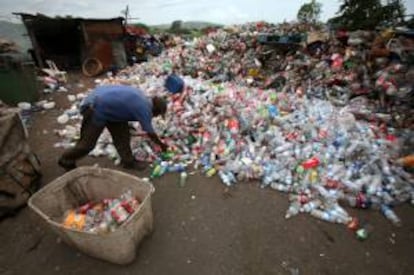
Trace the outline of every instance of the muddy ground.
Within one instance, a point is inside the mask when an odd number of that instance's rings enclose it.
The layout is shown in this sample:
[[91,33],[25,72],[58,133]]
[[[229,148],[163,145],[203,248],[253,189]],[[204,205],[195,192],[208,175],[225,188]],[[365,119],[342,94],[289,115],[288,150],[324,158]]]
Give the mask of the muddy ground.
[[[64,244],[55,234],[40,226],[27,207],[17,215],[0,222],[0,275],[25,274],[87,274],[91,275],[122,274],[348,274],[414,274],[414,265],[411,261],[414,250],[414,223],[412,205],[402,205],[395,210],[405,223],[401,228],[393,227],[379,212],[372,210],[349,210],[373,230],[366,242],[360,242],[345,226],[326,223],[305,215],[300,215],[288,220],[283,219],[288,205],[287,196],[270,189],[260,189],[256,183],[241,183],[227,193],[217,178],[209,178],[199,175],[191,176],[184,188],[177,187],[178,175],[168,175],[154,181],[156,191],[152,198],[155,231],[138,247],[136,260],[128,266],[118,266],[91,258]],[[65,96],[86,90],[76,85],[80,81],[90,88],[94,81],[75,74],[70,76],[69,93],[56,93],[44,97],[56,99],[58,109],[34,114],[30,133],[30,142],[32,149],[39,157],[42,163],[43,181],[44,186],[65,172],[56,163],[62,149],[52,147],[59,139],[52,131],[58,126],[56,118],[69,103]],[[105,158],[95,158],[87,157],[78,164],[85,165],[98,164],[102,167],[120,169]],[[139,172],[128,172],[140,176],[149,176],[150,170]]]

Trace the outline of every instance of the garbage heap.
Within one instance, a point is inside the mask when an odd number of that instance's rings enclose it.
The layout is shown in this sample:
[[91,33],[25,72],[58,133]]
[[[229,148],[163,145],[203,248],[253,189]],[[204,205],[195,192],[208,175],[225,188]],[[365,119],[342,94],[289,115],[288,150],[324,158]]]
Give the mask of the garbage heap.
[[[370,58],[372,39],[376,36],[374,32],[359,31],[349,34],[346,42],[342,42],[322,27],[316,28],[310,25],[296,24],[286,24],[276,25],[261,23],[259,24],[248,24],[220,29],[205,36],[188,41],[176,37],[177,46],[164,52],[160,58],[152,59],[143,66],[131,67],[123,72],[125,78],[137,80],[136,85],[142,85],[146,78],[153,76],[161,76],[172,72],[217,83],[230,82],[235,84],[287,92],[294,92],[329,100],[335,105],[346,106],[352,98],[359,96],[368,96],[374,104],[366,104],[371,108],[357,115],[366,119],[378,119],[386,122],[392,120],[396,121],[401,125],[413,125],[412,86],[412,78],[414,74],[414,68],[397,64],[386,65],[377,64],[377,59]],[[396,108],[388,110],[389,116],[377,115],[384,112],[385,105],[381,110],[377,100],[380,94],[385,94]]]
[[[391,208],[407,201],[414,202],[413,177],[395,162],[400,155],[407,138],[413,135],[410,129],[401,130],[372,119],[368,121],[357,120],[354,114],[356,105],[344,107],[315,95],[312,91],[320,86],[316,83],[327,83],[335,73],[324,74],[336,70],[322,59],[315,63],[312,56],[305,56],[305,62],[309,68],[308,73],[285,68],[279,72],[287,80],[281,82],[279,88],[274,86],[266,88],[246,81],[246,74],[234,70],[235,78],[231,81],[216,81],[213,75],[209,77],[204,75],[215,70],[205,69],[196,78],[189,76],[185,77],[186,89],[182,95],[169,95],[168,117],[164,120],[154,119],[154,127],[170,148],[170,152],[160,154],[145,137],[136,123],[131,144],[136,158],[155,163],[150,178],[157,178],[168,172],[178,172],[182,175],[192,169],[211,177],[217,174],[225,186],[230,187],[241,182],[259,181],[262,188],[269,188],[288,193],[291,204],[286,213],[286,219],[303,212],[329,222],[355,225],[355,220],[342,206],[379,209],[394,225],[400,225],[401,221]],[[203,46],[190,47],[184,42],[151,61],[126,69],[116,77],[100,80],[99,84],[118,83],[127,80],[132,84],[140,87],[150,95],[166,95],[163,85],[165,74],[171,72],[176,65],[183,75],[189,63],[204,66],[208,64],[206,56],[216,53],[216,62],[211,65],[232,70],[239,65],[245,71],[248,60],[254,62],[254,58],[250,59],[247,50],[237,59],[233,50],[220,49],[220,44],[203,54]],[[64,139],[56,147],[71,147],[79,134],[78,101],[63,114],[71,123],[56,132]],[[199,45],[200,41],[231,41],[227,36],[235,38],[229,45],[237,45],[237,37],[241,37],[256,25],[239,26],[235,34],[222,30],[201,39],[193,45]],[[119,163],[119,158],[108,133],[104,131],[91,155],[96,156],[107,155]],[[287,57],[280,58],[292,66],[303,66],[303,60]],[[194,63],[180,62],[178,58],[183,54]],[[345,72],[342,62],[338,72]],[[325,68],[322,72],[317,73],[321,67]],[[365,89],[369,86],[360,83]],[[191,67],[190,71],[199,71]]]
[[[300,44],[303,34],[296,32],[303,32],[307,30],[301,25],[296,26],[284,25],[275,25],[262,23],[259,27],[258,24],[249,24],[229,27],[212,32],[205,36],[190,41],[186,41],[177,37],[174,39],[177,46],[166,51],[162,60],[162,66],[156,65],[157,68],[147,67],[152,73],[159,74],[170,72],[173,70],[177,73],[194,77],[200,77],[204,79],[212,79],[217,82],[230,81],[236,81],[242,83],[249,83],[258,86],[263,86],[267,77],[274,74],[278,70],[283,70],[287,65],[285,57],[280,54],[294,53],[293,49],[297,49],[295,45]],[[295,42],[286,41],[285,44],[290,46],[292,50],[281,50],[271,46],[267,46],[261,43],[259,37],[260,35],[258,31],[265,33],[277,33],[280,37],[293,38]]]

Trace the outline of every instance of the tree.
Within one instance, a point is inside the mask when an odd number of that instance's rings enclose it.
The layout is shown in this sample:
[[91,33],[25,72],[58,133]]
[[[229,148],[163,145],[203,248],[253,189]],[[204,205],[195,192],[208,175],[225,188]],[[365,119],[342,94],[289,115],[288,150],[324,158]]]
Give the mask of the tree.
[[300,8],[297,14],[297,18],[299,22],[307,23],[311,22],[315,23],[319,17],[321,13],[321,10],[322,4],[313,0],[311,0],[311,2],[303,4]]
[[182,20],[175,20],[177,21],[173,21],[171,25],[170,30],[173,32],[178,32],[180,31],[182,27],[182,22],[183,24]]
[[348,28],[353,29],[373,29],[377,26],[380,21],[380,16],[381,4],[380,0],[367,0],[363,1],[355,0],[345,0],[343,4],[340,7],[340,12],[344,22]]
[[394,25],[405,21],[405,12],[406,10],[401,0],[388,0],[386,5],[383,7],[383,11],[382,16],[384,21],[394,24]]
[[413,29],[414,29],[414,16],[411,16],[411,18],[407,20],[407,27]]
[[366,0],[362,1],[358,0],[344,0],[338,11],[339,16],[332,18],[328,22],[334,25],[337,25],[348,28],[349,30],[364,29],[373,29],[385,23],[395,22],[395,18],[403,18],[405,11],[402,1],[398,0],[390,0],[383,6],[380,0]]

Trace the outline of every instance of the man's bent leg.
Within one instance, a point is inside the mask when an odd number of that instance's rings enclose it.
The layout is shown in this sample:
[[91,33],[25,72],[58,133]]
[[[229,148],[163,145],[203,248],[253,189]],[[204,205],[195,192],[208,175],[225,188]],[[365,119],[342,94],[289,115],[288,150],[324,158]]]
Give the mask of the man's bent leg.
[[129,127],[127,122],[111,122],[106,125],[112,137],[114,145],[116,148],[121,158],[121,162],[124,168],[132,169],[133,168],[140,170],[145,169],[145,166],[141,163],[136,162],[132,154],[130,144],[130,136]]
[[80,139],[77,143],[74,148],[69,149],[65,151],[59,160],[58,164],[67,170],[70,170],[76,168],[76,160],[77,160],[85,156],[94,148],[97,141],[105,126],[99,126],[95,125],[92,121],[93,113],[93,109],[87,109],[84,113],[83,121],[81,126]]

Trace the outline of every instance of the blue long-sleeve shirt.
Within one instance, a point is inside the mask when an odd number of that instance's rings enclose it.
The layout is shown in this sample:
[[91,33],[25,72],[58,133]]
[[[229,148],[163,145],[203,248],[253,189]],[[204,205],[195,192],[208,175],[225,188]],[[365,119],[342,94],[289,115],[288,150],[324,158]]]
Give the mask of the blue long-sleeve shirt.
[[138,121],[145,132],[150,133],[155,133],[152,124],[152,101],[148,98],[147,98],[142,90],[130,86],[120,85],[107,85],[103,86],[100,86],[94,89],[84,100],[81,104],[81,109],[91,105],[94,111],[94,122],[100,125],[103,125],[107,122],[117,122]]

